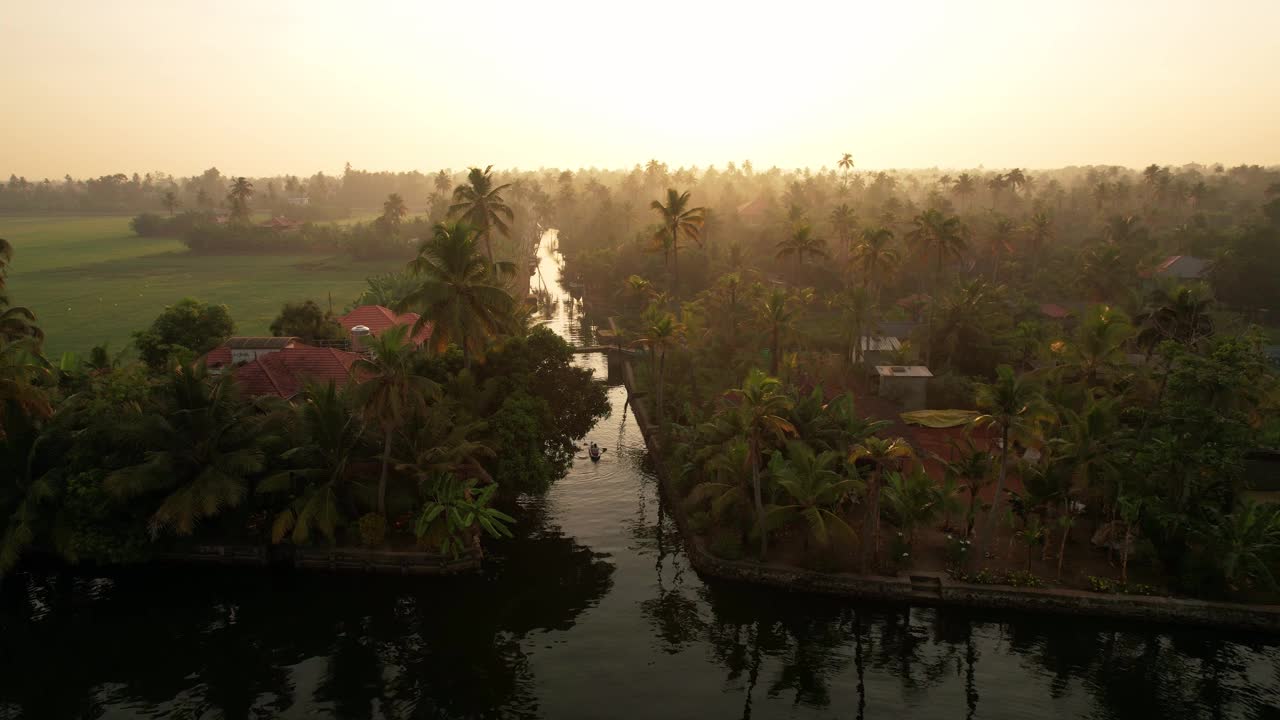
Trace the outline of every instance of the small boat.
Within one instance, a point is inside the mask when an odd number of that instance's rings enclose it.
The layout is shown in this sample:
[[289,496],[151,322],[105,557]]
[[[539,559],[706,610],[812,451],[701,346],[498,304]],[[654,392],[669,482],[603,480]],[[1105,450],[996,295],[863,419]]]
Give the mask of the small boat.
[[590,458],[594,463],[599,461],[604,450],[594,445],[588,449],[588,454]]

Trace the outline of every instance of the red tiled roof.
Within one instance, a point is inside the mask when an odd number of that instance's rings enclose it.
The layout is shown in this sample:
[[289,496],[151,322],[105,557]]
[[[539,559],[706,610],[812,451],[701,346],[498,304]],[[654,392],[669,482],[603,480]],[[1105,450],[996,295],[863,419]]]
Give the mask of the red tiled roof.
[[756,218],[765,214],[768,209],[768,203],[762,198],[758,198],[739,205],[736,210],[738,214],[744,216],[752,218]]
[[[374,336],[379,335],[388,328],[398,325],[414,325],[419,319],[419,314],[410,312],[398,315],[388,308],[380,305],[364,305],[354,309],[339,319],[339,322],[349,334],[354,327],[361,325],[368,327]],[[432,329],[429,322],[412,337],[413,342],[420,345],[430,338]]]
[[238,367],[234,372],[243,392],[248,396],[274,395],[288,399],[300,393],[308,380],[322,383],[332,380],[339,388],[350,380],[352,366],[360,356],[354,353],[328,348],[320,348],[299,344],[292,347],[267,354]]
[[1045,316],[1056,319],[1063,319],[1068,317],[1072,314],[1069,310],[1059,305],[1051,303],[1040,304],[1040,312]]
[[224,367],[231,364],[232,360],[232,351],[227,345],[221,345],[210,351],[202,358],[197,362],[202,362],[207,368],[214,369]]

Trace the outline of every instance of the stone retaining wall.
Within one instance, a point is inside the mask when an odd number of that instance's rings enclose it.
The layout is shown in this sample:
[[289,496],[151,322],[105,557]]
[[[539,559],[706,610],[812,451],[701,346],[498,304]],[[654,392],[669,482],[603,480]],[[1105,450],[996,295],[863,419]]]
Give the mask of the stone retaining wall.
[[1096,616],[1235,629],[1280,634],[1280,606],[1213,602],[1179,598],[1109,594],[1067,589],[1024,588],[954,582],[941,573],[911,573],[900,577],[817,572],[784,565],[723,559],[710,554],[703,539],[689,529],[687,514],[672,485],[661,459],[657,428],[648,423],[647,399],[634,393],[635,382],[630,360],[624,358],[624,379],[632,409],[650,452],[655,455],[661,490],[668,499],[693,567],[700,573],[716,578],[765,585],[789,590],[858,598],[870,598],[930,605],[937,604],[1075,615]]
[[312,570],[410,575],[448,575],[480,570],[483,556],[477,546],[455,558],[431,552],[382,550],[374,550],[361,548],[300,548],[287,545],[275,546],[245,545],[200,545],[178,551],[156,553],[154,559],[161,562],[234,566],[261,567],[276,566]]

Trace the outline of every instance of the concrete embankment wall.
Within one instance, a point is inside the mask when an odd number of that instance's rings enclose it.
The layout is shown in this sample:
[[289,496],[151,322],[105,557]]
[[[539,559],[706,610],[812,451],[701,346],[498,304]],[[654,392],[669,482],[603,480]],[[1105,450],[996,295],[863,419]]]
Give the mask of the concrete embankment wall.
[[910,573],[895,577],[816,572],[790,566],[719,558],[709,552],[702,537],[689,530],[687,513],[663,464],[658,427],[651,425],[647,396],[636,393],[635,377],[629,359],[624,359],[623,376],[633,411],[648,448],[655,457],[661,487],[679,528],[691,563],[698,572],[714,578],[759,584],[790,590],[848,597],[910,602],[916,604],[937,604],[1086,616],[1098,616],[1166,623],[1205,626],[1280,634],[1280,606],[1211,602],[1191,599],[1112,594],[1063,589],[1023,588],[955,582],[942,573]]

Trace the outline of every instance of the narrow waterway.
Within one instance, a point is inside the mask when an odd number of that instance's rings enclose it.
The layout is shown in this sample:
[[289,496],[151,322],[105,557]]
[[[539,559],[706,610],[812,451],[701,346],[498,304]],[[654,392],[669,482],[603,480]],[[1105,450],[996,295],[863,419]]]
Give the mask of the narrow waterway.
[[[587,437],[609,450],[598,464],[582,460],[544,497],[525,500],[516,539],[495,544],[483,577],[443,580],[197,570],[162,574],[147,569],[104,577],[35,575],[6,584],[0,610],[0,717],[666,718],[1251,718],[1280,718],[1280,646],[1272,640],[1225,633],[1083,619],[848,602],[701,580],[691,569],[663,506],[622,386],[609,383],[612,412]],[[533,282],[551,292],[544,320],[573,342],[590,342],[591,325],[558,283],[559,264],[552,233],[545,236]],[[606,358],[587,354],[579,360],[609,384]]]

